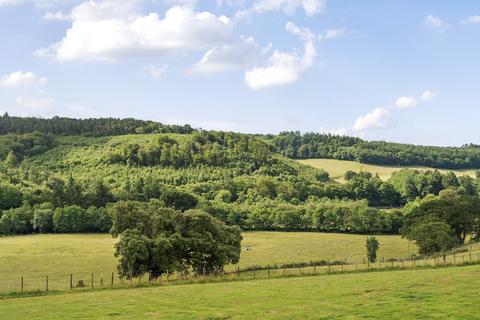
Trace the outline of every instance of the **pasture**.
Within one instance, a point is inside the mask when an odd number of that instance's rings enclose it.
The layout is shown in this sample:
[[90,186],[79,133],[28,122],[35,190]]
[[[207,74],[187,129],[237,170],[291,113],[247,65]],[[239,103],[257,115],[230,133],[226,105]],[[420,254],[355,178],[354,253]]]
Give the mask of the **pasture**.
[[[297,161],[305,165],[309,165],[313,167],[326,170],[330,175],[331,179],[341,182],[345,173],[349,170],[357,172],[364,171],[372,173],[373,175],[378,174],[382,180],[387,180],[393,172],[405,169],[420,170],[418,171],[435,170],[428,167],[409,167],[389,166],[365,164],[354,161],[349,161],[329,159],[308,159],[306,160],[299,160]],[[449,170],[437,169],[443,173],[450,171],[454,171],[457,175],[469,175],[473,177],[475,176],[475,170]]]
[[88,292],[68,293],[26,298],[12,298],[0,301],[0,319],[63,319],[67,316],[73,319],[234,319],[334,319],[480,319],[478,312],[478,289],[480,285],[480,266],[469,266],[422,270],[414,270],[328,275],[298,278],[285,278],[250,281],[216,283],[112,290],[96,290]]
[[[49,275],[51,289],[60,288],[65,289],[70,274],[74,274],[76,279],[89,279],[91,273],[95,274],[96,279],[109,279],[112,271],[116,271],[117,261],[113,254],[116,240],[106,234],[55,234],[51,235],[36,235],[5,237],[0,237],[0,291],[13,290],[18,290],[19,278],[24,276],[26,289],[43,288],[44,277]],[[263,266],[277,264],[304,262],[323,260],[341,260],[346,259],[350,262],[361,262],[365,256],[365,236],[360,235],[313,233],[263,232],[247,232],[243,234],[241,259],[238,266],[245,267],[256,265]],[[380,243],[379,257],[391,258],[406,257],[415,253],[415,246],[399,236],[378,236]],[[245,250],[248,246],[249,251]]]

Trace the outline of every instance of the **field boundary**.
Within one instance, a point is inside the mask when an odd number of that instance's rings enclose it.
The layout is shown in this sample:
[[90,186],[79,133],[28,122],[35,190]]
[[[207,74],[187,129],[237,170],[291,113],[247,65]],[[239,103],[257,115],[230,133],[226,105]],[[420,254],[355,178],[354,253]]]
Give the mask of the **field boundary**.
[[266,279],[343,274],[405,270],[442,268],[480,264],[480,252],[472,252],[465,249],[458,254],[454,253],[429,257],[415,257],[411,259],[391,259],[387,260],[381,259],[375,263],[350,263],[343,261],[326,262],[322,261],[293,264],[266,266],[254,266],[243,268],[237,268],[233,271],[214,275],[193,275],[186,273],[175,273],[163,275],[157,278],[152,278],[149,274],[131,279],[118,279],[115,272],[109,273],[109,279],[105,277],[106,273],[96,274],[91,272],[86,278],[84,274],[69,274],[64,277],[55,279],[56,283],[52,286],[52,279],[47,276],[41,278],[35,277],[35,283],[31,284],[32,278],[21,277],[12,280],[17,282],[17,290],[0,290],[0,300],[10,298],[55,294],[65,292],[82,292],[94,290],[98,290],[160,286],[185,285],[199,283],[207,283],[237,281],[248,281]]

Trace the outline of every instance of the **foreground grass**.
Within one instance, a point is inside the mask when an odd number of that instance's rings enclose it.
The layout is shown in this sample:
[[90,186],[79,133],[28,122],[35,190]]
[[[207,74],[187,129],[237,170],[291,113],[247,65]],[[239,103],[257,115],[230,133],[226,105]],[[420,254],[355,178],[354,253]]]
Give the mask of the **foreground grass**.
[[[433,170],[432,168],[424,167],[409,167],[387,166],[364,164],[353,161],[349,161],[329,159],[308,159],[306,160],[298,160],[300,163],[323,169],[327,171],[332,179],[339,181],[343,181],[343,177],[346,171],[350,170],[358,172],[359,171],[364,171],[379,175],[382,180],[387,180],[393,172],[408,168],[408,169],[424,171],[429,169]],[[475,170],[452,170],[458,175],[469,175],[473,177],[475,174]],[[439,171],[443,173],[450,171],[440,169]]]
[[291,319],[295,318],[314,319],[480,319],[478,301],[478,289],[480,285],[480,266],[468,266],[437,269],[348,274],[299,278],[288,278],[240,282],[210,283],[204,284],[70,293],[39,297],[17,298],[0,300],[0,319],[63,319],[67,317],[74,319]]
[[[37,235],[6,237],[0,238],[0,291],[19,290],[20,279],[23,275],[25,290],[44,289],[45,276],[49,275],[49,288],[63,290],[67,288],[70,274],[74,274],[74,282],[82,279],[89,282],[92,272],[95,276],[95,283],[103,279],[107,282],[111,276],[111,272],[116,271],[117,259],[113,256],[114,244],[117,240],[106,234],[77,234],[73,235]],[[243,234],[244,238],[241,256],[240,267],[245,267],[255,265],[266,265],[323,260],[339,260],[346,259],[352,262],[361,262],[365,255],[365,236],[359,235],[307,233],[269,232],[248,232]],[[409,253],[414,253],[413,245],[409,245],[407,241],[397,236],[378,236],[381,246],[379,257],[391,258],[396,257],[408,257]],[[250,247],[249,251],[245,251],[245,247]]]

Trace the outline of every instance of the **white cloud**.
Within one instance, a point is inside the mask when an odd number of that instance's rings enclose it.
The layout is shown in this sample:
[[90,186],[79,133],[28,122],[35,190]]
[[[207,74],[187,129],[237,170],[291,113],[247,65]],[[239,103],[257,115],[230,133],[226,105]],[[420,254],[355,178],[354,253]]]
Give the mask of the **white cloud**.
[[304,71],[313,65],[315,58],[317,54],[313,42],[309,41],[305,44],[305,51],[303,57],[295,53],[289,53],[276,51],[269,57],[267,65],[263,67],[256,67],[245,72],[245,79],[247,86],[254,90],[259,90],[275,86],[282,86],[296,82]]
[[43,84],[47,82],[47,78],[39,76],[31,72],[16,71],[8,75],[5,75],[0,78],[0,87],[12,87],[25,86],[32,85]]
[[345,28],[335,29],[330,29],[323,33],[325,34],[319,34],[319,40],[332,40],[341,37],[345,36],[351,33],[351,31],[348,31],[347,28],[343,27]]
[[353,32],[346,29],[348,28],[332,29],[326,30],[326,31],[317,35],[308,28],[303,28],[299,27],[292,22],[286,22],[286,28],[287,32],[297,36],[304,41],[310,41],[316,38],[320,41],[327,40],[332,40],[349,34]]
[[306,15],[313,16],[325,10],[326,4],[326,0],[254,0],[253,4],[249,9],[238,11],[236,15],[237,18],[245,18],[249,16],[253,13],[258,13],[258,14],[270,11],[282,11],[287,14],[292,14],[299,9],[303,9]]
[[292,34],[297,36],[302,40],[306,41],[310,41],[316,37],[315,35],[310,29],[306,28],[301,28],[296,25],[292,22],[287,22],[286,25],[286,30]]
[[168,10],[162,20],[156,12],[145,15],[139,13],[139,1],[127,0],[120,2],[112,0],[96,1],[91,0],[75,7],[71,12],[72,26],[68,29],[64,38],[59,42],[46,49],[37,50],[37,54],[41,56],[50,55],[61,61],[90,61],[95,60],[114,61],[122,57],[131,56],[162,55],[170,53],[197,50],[202,50],[226,43],[232,38],[232,24],[226,16],[217,16],[208,12],[196,12],[189,6],[173,7]]
[[371,129],[387,128],[389,124],[388,120],[391,114],[387,108],[377,108],[363,116],[358,117],[355,122],[353,126],[353,130],[358,131],[363,131]]
[[396,101],[395,104],[397,107],[402,109],[409,108],[413,107],[417,105],[417,100],[415,97],[405,96],[401,96],[403,97],[399,97]]
[[442,20],[443,19],[437,16],[429,15],[424,19],[424,23],[428,28],[435,29],[442,33],[446,31],[450,26],[449,24]]
[[467,17],[466,19],[462,20],[462,24],[480,24],[480,15],[475,15],[473,16]]
[[436,97],[438,93],[434,91],[426,90],[418,97],[407,96],[403,96],[396,99],[395,105],[397,108],[404,109],[410,108],[414,107],[423,102],[428,102],[432,100]]
[[150,66],[145,66],[142,70],[142,74],[147,75],[153,78],[153,79],[157,79],[157,80],[163,77],[168,68],[166,65],[161,66],[149,65]]
[[241,37],[239,41],[231,44],[226,44],[214,47],[205,53],[201,60],[194,65],[191,69],[191,73],[203,73],[207,74],[225,71],[229,71],[239,69],[252,67],[254,64],[262,58],[262,54],[266,49],[262,49],[258,43],[251,37]]
[[438,94],[437,92],[428,90],[425,90],[422,94],[420,98],[420,101],[424,102],[428,102],[434,99]]

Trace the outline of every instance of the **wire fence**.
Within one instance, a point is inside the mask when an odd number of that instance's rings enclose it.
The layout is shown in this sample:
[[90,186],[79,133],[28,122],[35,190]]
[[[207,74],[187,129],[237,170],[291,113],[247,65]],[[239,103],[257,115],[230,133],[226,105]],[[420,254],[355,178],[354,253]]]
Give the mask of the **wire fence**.
[[119,278],[117,272],[76,273],[66,274],[40,275],[36,276],[19,274],[18,276],[0,279],[0,292],[62,291],[73,290],[82,290],[100,288],[135,287],[149,285],[170,285],[203,282],[228,281],[260,279],[308,275],[314,275],[339,273],[421,268],[437,266],[449,266],[480,263],[480,252],[473,252],[466,249],[460,253],[454,252],[449,254],[425,257],[415,257],[408,259],[388,259],[380,258],[377,262],[372,264],[365,261],[359,263],[346,260],[330,262],[324,261],[277,265],[241,267],[231,267],[231,271],[214,275],[197,275],[184,272],[176,272],[164,274],[157,278],[152,278],[148,273],[140,277],[128,279]]

